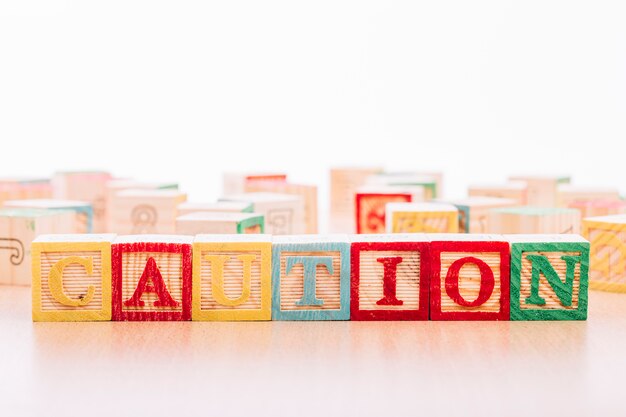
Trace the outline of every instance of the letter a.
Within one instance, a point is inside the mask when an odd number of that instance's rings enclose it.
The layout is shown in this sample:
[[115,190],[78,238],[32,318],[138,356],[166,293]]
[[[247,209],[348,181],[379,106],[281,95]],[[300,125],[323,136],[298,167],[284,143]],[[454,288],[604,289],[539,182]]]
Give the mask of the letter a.
[[[169,293],[166,287],[162,276],[154,258],[149,257],[143,272],[139,280],[136,290],[131,298],[124,302],[124,305],[135,307],[143,307],[145,302],[141,300],[142,295],[147,292],[153,292],[157,294],[158,299],[152,304],[156,307],[174,307],[178,306],[178,302],[173,299]],[[153,285],[148,285],[148,280],[152,281]]]

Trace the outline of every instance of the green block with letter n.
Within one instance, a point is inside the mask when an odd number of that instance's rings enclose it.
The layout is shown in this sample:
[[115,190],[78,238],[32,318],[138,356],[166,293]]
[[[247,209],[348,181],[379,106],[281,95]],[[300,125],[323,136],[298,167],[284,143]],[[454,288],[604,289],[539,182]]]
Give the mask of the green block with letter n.
[[511,244],[510,303],[511,313],[510,320],[587,320],[588,294],[589,242],[572,242],[554,241],[552,242],[516,242]]

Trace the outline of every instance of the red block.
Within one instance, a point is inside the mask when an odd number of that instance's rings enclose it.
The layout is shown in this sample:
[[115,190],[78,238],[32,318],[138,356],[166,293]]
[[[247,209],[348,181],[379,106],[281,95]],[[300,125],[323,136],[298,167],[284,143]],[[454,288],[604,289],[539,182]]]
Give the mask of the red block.
[[351,320],[428,320],[430,259],[429,252],[429,243],[423,234],[404,235],[396,234],[393,235],[375,235],[363,236],[363,241],[351,243]]
[[510,296],[509,292],[510,282],[509,268],[510,250],[509,244],[504,241],[472,240],[472,236],[478,236],[479,240],[481,235],[464,235],[463,241],[455,240],[454,235],[450,235],[450,241],[435,241],[431,243],[430,316],[430,320],[510,320]]
[[123,236],[117,239],[112,246],[112,321],[176,321],[191,320],[192,251],[192,237],[188,236]]
[[358,234],[377,233],[383,233],[386,231],[385,224],[385,211],[387,203],[398,202],[411,202],[415,198],[409,193],[362,193],[360,192],[355,195],[356,213],[356,228]]

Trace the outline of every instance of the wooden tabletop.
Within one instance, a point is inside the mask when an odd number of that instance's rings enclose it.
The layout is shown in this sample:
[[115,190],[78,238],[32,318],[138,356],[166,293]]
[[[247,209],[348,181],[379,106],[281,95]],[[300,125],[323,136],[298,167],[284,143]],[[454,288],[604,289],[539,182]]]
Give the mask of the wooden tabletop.
[[13,411],[12,415],[64,416],[95,415],[181,416],[185,413],[207,416],[417,416],[478,415],[482,416],[589,415],[626,415],[624,377],[626,373],[626,295],[591,292],[588,322],[297,322],[71,323],[32,323],[30,316],[30,288],[0,287],[0,409]]

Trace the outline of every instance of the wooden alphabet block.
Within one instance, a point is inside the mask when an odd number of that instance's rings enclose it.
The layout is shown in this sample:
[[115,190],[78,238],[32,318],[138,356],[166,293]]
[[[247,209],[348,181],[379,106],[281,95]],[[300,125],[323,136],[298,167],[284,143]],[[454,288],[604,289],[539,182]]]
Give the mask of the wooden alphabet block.
[[468,190],[468,195],[471,197],[492,197],[510,199],[516,201],[518,205],[526,205],[528,200],[527,193],[528,195],[528,187],[526,183],[522,181],[515,181],[502,184],[491,184],[471,185]]
[[421,186],[369,186],[359,188],[356,193],[355,199],[356,211],[356,229],[358,234],[371,233],[384,233],[386,230],[385,216],[387,203],[411,202],[424,201],[424,188]]
[[53,189],[49,179],[47,178],[0,178],[0,204],[10,200],[37,199],[49,199],[53,197]]
[[599,200],[620,201],[619,191],[615,188],[607,187],[596,187],[580,186],[569,184],[560,184],[558,187],[557,202],[558,207],[568,207],[575,202],[582,202],[592,200]]
[[443,203],[388,203],[386,206],[386,227],[388,233],[458,233],[459,217],[458,210],[454,205]]
[[75,225],[75,213],[68,211],[54,211],[38,209],[12,208],[0,209],[0,284],[17,285],[31,285],[31,253],[30,246],[37,236],[44,234],[57,233],[73,233]]
[[301,235],[303,236],[274,237],[272,260],[272,286],[273,290],[272,311],[272,320],[350,320],[350,244],[347,236],[335,236]]
[[588,218],[583,219],[583,236],[590,241],[589,289],[598,290],[616,292],[626,292],[626,215],[614,215]]
[[176,222],[176,233],[184,235],[209,234],[255,234],[264,233],[264,220],[263,216],[256,213],[237,213],[205,212],[196,212],[177,217]]
[[125,179],[114,179],[106,182],[105,203],[105,208],[106,230],[111,231],[116,229],[115,219],[113,217],[113,209],[117,204],[116,199],[119,192],[126,190],[170,190],[174,191],[178,190],[178,184],[174,183],[160,182],[147,182]]
[[224,195],[239,194],[248,192],[246,189],[248,185],[251,185],[257,182],[266,182],[285,183],[287,180],[287,174],[283,172],[225,172],[222,177],[223,181],[222,194]]
[[112,321],[176,321],[191,320],[192,262],[192,246],[193,238],[189,236],[165,235],[133,235],[118,237],[112,245]]
[[577,200],[572,202],[567,206],[570,208],[580,210],[582,219],[589,217],[596,217],[621,214],[626,214],[626,201],[622,200],[606,199],[595,199],[591,200]]
[[122,234],[175,234],[176,227],[177,209],[178,205],[186,200],[186,195],[176,190],[158,190],[138,189],[136,190],[126,190],[118,192],[113,199],[111,207],[111,217],[112,221],[109,225],[110,230]]
[[178,205],[177,210],[179,216],[197,212],[221,212],[244,213],[253,213],[253,206],[251,203],[243,202],[225,202],[202,203],[184,202]]
[[513,207],[518,205],[516,200],[494,197],[488,197],[477,196],[473,197],[468,197],[464,199],[456,200],[449,202],[458,208],[459,212],[459,231],[467,233],[487,233],[489,229],[487,225],[488,219],[488,214],[489,210],[496,208]]
[[67,200],[82,201],[90,204],[93,210],[93,214],[92,229],[93,233],[104,233],[106,230],[105,200],[106,196],[106,185],[112,178],[110,173],[101,171],[88,171],[84,172],[59,172],[54,175],[52,182],[55,198]]
[[111,321],[111,244],[115,236],[104,234],[98,235],[74,234],[72,235],[40,235],[32,244],[32,311],[33,321]]
[[224,196],[220,201],[236,201],[249,203],[253,205],[253,212],[264,216],[265,226],[265,230],[268,234],[279,235],[299,234],[304,232],[304,204],[301,197],[293,195],[261,192]]
[[197,235],[193,245],[193,275],[192,320],[232,321],[247,320],[270,320],[272,295],[271,282],[271,264],[272,244],[271,237],[267,235],[243,235],[239,236],[211,235]]
[[425,202],[441,196],[437,188],[437,181],[433,176],[410,173],[392,173],[386,172],[379,174],[373,175],[367,178],[366,183],[367,185],[378,186],[420,186],[424,188],[423,199]]
[[359,235],[351,246],[351,320],[428,320],[430,263],[428,238],[423,234],[395,234],[391,235]]
[[430,320],[509,320],[510,312],[509,285],[510,286],[509,271],[510,248],[503,236],[471,234],[431,235],[431,258],[432,262],[430,302]]
[[511,245],[511,320],[585,320],[587,316],[588,290],[589,242],[577,235],[507,235],[507,239]]
[[531,206],[544,207],[553,207],[557,206],[557,187],[561,184],[566,184],[570,182],[570,178],[566,176],[534,176],[513,176],[509,177],[509,181],[521,181],[527,184],[527,204]]
[[330,178],[331,182],[330,187],[330,228],[333,232],[352,233],[356,232],[355,209],[355,200],[356,190],[365,184],[369,176],[383,172],[383,167],[363,167],[359,168],[353,167],[338,168],[330,169]]
[[28,200],[10,200],[4,202],[4,206],[8,208],[20,208],[43,209],[54,211],[71,211],[75,213],[74,229],[70,232],[77,233],[91,233],[93,226],[93,208],[89,203],[81,201],[49,199],[30,199]]
[[487,226],[489,233],[495,233],[508,234],[512,233],[527,234],[537,233],[548,234],[575,234],[580,233],[581,220],[579,211],[574,209],[544,207],[508,207],[489,210]]
[[304,205],[303,219],[304,225],[303,233],[314,234],[318,232],[318,209],[317,186],[311,185],[295,184],[286,182],[270,181],[256,181],[250,182],[246,185],[246,192],[267,192],[299,196],[302,200]]

